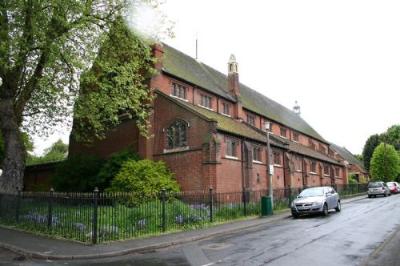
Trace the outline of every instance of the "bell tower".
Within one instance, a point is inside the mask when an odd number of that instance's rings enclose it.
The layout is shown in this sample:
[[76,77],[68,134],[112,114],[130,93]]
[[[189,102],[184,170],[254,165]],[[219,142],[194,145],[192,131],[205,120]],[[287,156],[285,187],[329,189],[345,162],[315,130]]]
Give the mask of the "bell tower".
[[228,64],[228,88],[230,93],[236,98],[240,96],[239,76],[238,71],[238,64],[234,55],[232,54],[229,59]]

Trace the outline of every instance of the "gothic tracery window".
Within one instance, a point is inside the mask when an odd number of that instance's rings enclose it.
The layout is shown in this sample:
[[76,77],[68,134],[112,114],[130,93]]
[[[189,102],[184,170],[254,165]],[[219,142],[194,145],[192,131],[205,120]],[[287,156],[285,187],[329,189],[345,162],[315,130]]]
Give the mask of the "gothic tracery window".
[[186,122],[181,120],[177,120],[171,124],[167,129],[167,149],[171,149],[188,146],[187,145],[187,128],[188,126]]

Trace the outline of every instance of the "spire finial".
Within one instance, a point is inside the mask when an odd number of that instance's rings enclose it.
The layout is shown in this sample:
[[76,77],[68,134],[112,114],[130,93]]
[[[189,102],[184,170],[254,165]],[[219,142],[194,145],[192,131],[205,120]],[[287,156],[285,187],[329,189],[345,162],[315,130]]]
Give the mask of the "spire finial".
[[297,114],[298,115],[300,115],[301,114],[300,109],[300,107],[297,100],[296,99],[295,104],[293,108],[293,112]]
[[228,62],[228,73],[238,73],[238,63],[236,62],[236,58],[234,54],[231,54]]

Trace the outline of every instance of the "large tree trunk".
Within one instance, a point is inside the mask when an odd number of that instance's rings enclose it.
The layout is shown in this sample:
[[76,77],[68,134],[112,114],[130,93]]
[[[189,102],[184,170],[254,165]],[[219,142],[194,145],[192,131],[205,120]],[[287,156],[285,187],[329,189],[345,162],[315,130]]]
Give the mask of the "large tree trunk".
[[0,177],[0,192],[15,192],[23,189],[23,178],[25,167],[25,149],[22,138],[20,133],[18,120],[14,108],[12,98],[2,98],[0,101],[0,128],[4,142],[4,159],[1,167],[3,171],[2,175]]

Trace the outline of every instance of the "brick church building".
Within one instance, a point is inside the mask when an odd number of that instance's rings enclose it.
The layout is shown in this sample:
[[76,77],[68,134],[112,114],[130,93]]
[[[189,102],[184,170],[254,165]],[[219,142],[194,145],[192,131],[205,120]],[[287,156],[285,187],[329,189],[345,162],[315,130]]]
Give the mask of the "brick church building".
[[278,188],[341,184],[347,183],[347,171],[343,162],[336,156],[329,143],[305,121],[298,114],[239,82],[238,65],[233,55],[229,59],[227,75],[220,72],[165,44],[159,44],[154,47],[154,52],[158,60],[156,67],[160,72],[149,83],[156,96],[153,105],[153,113],[150,120],[152,138],[146,139],[140,135],[133,120],[122,121],[120,125],[108,133],[106,139],[96,142],[90,146],[77,143],[71,137],[69,154],[90,153],[105,157],[128,147],[136,151],[143,158],[164,161],[175,175],[183,191],[205,190],[212,186],[217,192],[229,192],[246,190],[260,190],[268,188],[268,171],[267,132],[270,132],[270,161],[273,166],[273,187]]

